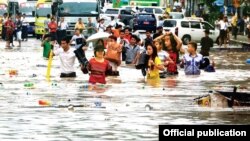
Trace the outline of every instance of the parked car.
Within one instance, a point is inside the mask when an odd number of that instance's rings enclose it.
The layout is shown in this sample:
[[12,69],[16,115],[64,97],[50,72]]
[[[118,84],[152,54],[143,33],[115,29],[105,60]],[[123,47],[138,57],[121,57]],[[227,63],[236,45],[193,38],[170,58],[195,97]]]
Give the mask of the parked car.
[[115,16],[113,17],[118,18],[119,12],[120,9],[116,8],[108,8],[104,11],[102,12],[104,13],[100,14],[101,19],[102,18],[104,17],[108,17]]
[[125,25],[129,25],[129,21],[134,18],[135,14],[136,13],[132,10],[124,9],[120,9],[118,17],[119,21],[124,23]]
[[156,18],[160,17],[158,16],[163,16],[164,10],[163,11],[161,7],[139,7],[140,12],[143,12],[155,14]]
[[154,14],[144,13],[140,13],[136,15],[134,19],[130,20],[132,21],[131,26],[131,28],[132,26],[134,31],[139,30],[150,30],[154,32],[156,31],[157,22],[156,18]]
[[216,40],[219,35],[219,30],[215,29],[212,25],[205,21],[198,20],[180,19],[168,19],[164,21],[163,25],[163,29],[166,31],[170,31],[175,34],[182,39],[184,45],[188,44],[191,40],[196,42],[200,42],[201,38],[205,36],[204,34],[204,30],[207,29],[211,30],[210,31],[210,37],[214,40],[212,41],[216,41]]

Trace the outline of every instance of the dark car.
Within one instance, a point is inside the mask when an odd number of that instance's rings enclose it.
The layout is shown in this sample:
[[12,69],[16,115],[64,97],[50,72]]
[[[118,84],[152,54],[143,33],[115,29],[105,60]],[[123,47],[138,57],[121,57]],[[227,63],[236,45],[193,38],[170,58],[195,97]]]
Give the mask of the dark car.
[[156,18],[154,14],[142,13],[138,14],[137,14],[135,18],[133,20],[133,29],[134,31],[139,30],[149,30],[155,32],[156,30],[157,22]]
[[121,23],[122,21],[125,25],[129,25],[129,21],[134,18],[134,16],[135,12],[133,10],[121,9],[120,11],[120,15],[119,13],[118,17],[120,20]]

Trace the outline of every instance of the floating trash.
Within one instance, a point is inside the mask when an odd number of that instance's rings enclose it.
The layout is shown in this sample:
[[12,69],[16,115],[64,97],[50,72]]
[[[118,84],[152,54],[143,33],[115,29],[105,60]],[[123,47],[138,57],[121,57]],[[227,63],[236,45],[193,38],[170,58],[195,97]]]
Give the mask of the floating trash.
[[153,107],[148,104],[146,105],[145,106],[146,111],[149,111],[153,109]]
[[58,84],[55,82],[50,84],[52,85],[50,86],[54,87],[58,87]]
[[69,111],[74,111],[74,106],[73,105],[69,105],[68,108]]
[[47,65],[38,64],[38,65],[35,66],[37,67],[47,67]]
[[24,85],[25,88],[34,88],[34,84],[31,82],[26,82]]
[[246,62],[248,64],[250,64],[250,59],[247,59]]
[[52,103],[46,100],[40,100],[38,101],[39,105],[44,106],[50,106],[51,104]]
[[0,83],[0,89],[4,88],[4,87],[3,83]]
[[102,105],[101,99],[100,98],[96,98],[96,101],[95,99],[94,103],[96,107],[101,107]]
[[14,69],[10,69],[12,70],[9,70],[9,74],[10,76],[17,75],[18,75],[18,71]]

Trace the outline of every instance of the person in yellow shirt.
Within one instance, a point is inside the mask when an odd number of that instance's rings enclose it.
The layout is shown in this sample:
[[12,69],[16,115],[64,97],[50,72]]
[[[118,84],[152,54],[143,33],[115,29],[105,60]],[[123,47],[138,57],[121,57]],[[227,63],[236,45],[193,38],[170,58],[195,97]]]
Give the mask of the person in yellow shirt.
[[232,27],[232,36],[233,34],[235,41],[237,38],[238,29],[237,26],[238,18],[237,13],[232,17],[231,23]]
[[148,61],[147,61],[148,66],[147,77],[147,81],[150,85],[157,86],[160,82],[160,77],[159,70],[164,70],[164,68],[162,64],[160,59],[157,54],[157,48],[152,44],[148,44],[147,47]]
[[171,12],[171,8],[170,4],[168,4],[165,10],[166,14],[167,13]]
[[81,18],[79,18],[77,23],[75,25],[75,29],[79,29],[81,34],[82,34],[82,32],[85,28],[85,27],[84,23],[83,23]]

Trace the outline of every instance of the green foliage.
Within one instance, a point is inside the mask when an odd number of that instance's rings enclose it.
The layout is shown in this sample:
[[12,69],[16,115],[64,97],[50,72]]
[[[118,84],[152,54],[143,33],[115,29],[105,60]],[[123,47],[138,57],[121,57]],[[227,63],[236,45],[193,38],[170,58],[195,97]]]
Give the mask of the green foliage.
[[216,21],[221,14],[219,11],[220,11],[220,8],[217,6],[213,4],[216,0],[205,0],[204,2],[208,8],[209,10],[209,14],[208,12],[209,16],[209,21],[208,22],[212,24],[213,26],[215,21],[215,19]]

